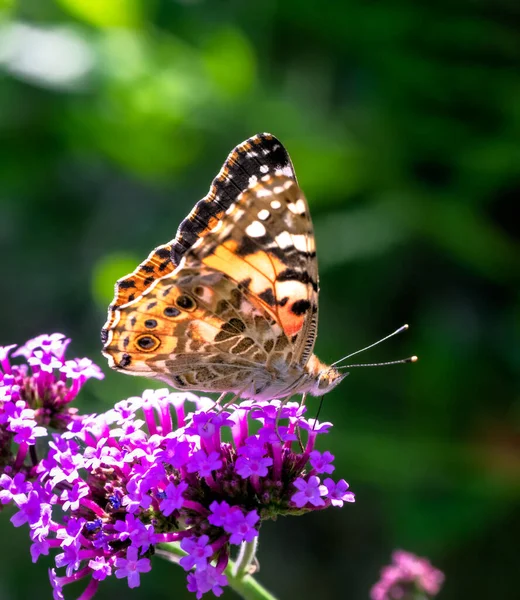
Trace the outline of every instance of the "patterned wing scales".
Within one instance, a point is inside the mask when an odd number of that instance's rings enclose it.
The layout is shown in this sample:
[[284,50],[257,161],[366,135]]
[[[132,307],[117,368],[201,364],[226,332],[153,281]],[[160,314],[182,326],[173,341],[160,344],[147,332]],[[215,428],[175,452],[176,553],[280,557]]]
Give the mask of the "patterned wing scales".
[[296,180],[290,157],[281,143],[272,134],[262,133],[248,139],[233,149],[213,182],[207,195],[197,203],[190,213],[179,226],[175,239],[154,249],[145,261],[138,266],[134,272],[118,280],[115,286],[115,297],[109,308],[107,321],[102,331],[102,342],[106,342],[108,331],[112,328],[117,317],[116,310],[139,297],[155,280],[169,274],[177,267],[186,251],[200,238],[204,237],[220,219],[242,191],[247,188],[252,177],[260,177],[266,173],[279,173]]
[[169,382],[178,389],[234,392],[246,397],[265,391],[271,397],[278,397],[298,380],[312,353],[317,327],[318,276],[313,232],[307,203],[297,184],[289,156],[278,140],[269,134],[260,134],[235,147],[206,195],[181,224],[173,241],[155,249],[135,271],[117,282],[115,299],[109,308],[108,319],[102,333],[104,353],[112,367],[131,374],[153,377]]
[[198,240],[184,257],[186,267],[195,268],[201,263],[224,274],[247,291],[251,302],[260,307],[280,325],[291,342],[292,361],[303,366],[312,352],[317,329],[318,276],[313,229],[306,200],[294,179],[280,175],[266,175],[259,179],[252,177],[249,189],[238,196],[237,201],[230,205],[225,214],[203,240]]
[[256,393],[268,385],[273,378],[267,367],[270,361],[283,361],[289,341],[279,325],[269,314],[249,301],[247,291],[220,272],[206,267],[193,268],[181,268],[174,273],[158,280],[140,299],[130,303],[118,311],[119,323],[110,332],[110,340],[104,350],[111,366],[131,374],[158,378],[171,384],[178,389],[189,389],[220,392],[229,391]]
[[194,244],[201,237],[205,236],[223,216],[225,212],[241,193],[248,188],[252,179],[260,179],[264,174],[282,175],[297,181],[289,155],[281,143],[272,134],[264,133],[250,138],[235,148],[230,154],[216,177],[213,181],[208,195],[198,202],[184,221],[179,226],[176,237],[172,245],[171,257],[174,264],[178,265],[183,256]]

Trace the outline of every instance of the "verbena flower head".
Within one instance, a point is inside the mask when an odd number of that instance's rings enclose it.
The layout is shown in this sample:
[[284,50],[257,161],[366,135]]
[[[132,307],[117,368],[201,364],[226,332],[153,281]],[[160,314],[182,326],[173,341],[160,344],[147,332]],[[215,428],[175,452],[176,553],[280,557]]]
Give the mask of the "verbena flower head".
[[[56,333],[51,335],[42,335],[29,341],[18,349],[16,345],[0,347],[0,478],[0,501],[5,504],[9,501],[9,489],[16,493],[17,486],[10,481],[19,473],[15,481],[20,482],[27,476],[31,477],[36,464],[34,460],[34,448],[37,438],[47,436],[47,427],[59,431],[65,431],[70,423],[77,418],[77,410],[69,405],[89,378],[103,379],[103,375],[100,369],[87,358],[69,360],[65,360],[65,353],[70,340],[61,334]],[[31,465],[27,463],[26,457],[29,452],[33,453]],[[27,361],[20,364],[16,357],[22,357]]]
[[[55,549],[56,568],[65,572],[50,571],[55,598],[61,598],[65,584],[84,578],[89,580],[81,599],[91,598],[102,580],[111,575],[127,580],[129,587],[140,585],[140,574],[151,570],[150,558],[158,544],[176,542],[186,554],[178,562],[188,573],[187,586],[198,598],[210,591],[219,596],[228,581],[224,572],[234,547],[255,542],[262,522],[283,515],[297,515],[355,501],[344,480],[335,481],[329,476],[334,470],[332,453],[315,450],[316,439],[327,433],[332,425],[305,419],[305,408],[294,402],[282,406],[279,401],[247,402],[218,411],[213,401],[190,394],[171,393],[164,388],[122,401],[103,414],[68,419],[66,432],[53,434],[46,457],[32,465],[30,477],[5,474],[0,482],[4,503],[12,503],[19,509],[11,519],[15,527],[28,523],[32,543],[31,552],[33,561]],[[46,347],[26,345],[21,353],[35,364],[31,369],[7,365],[4,377],[12,377],[13,368],[22,385],[9,378],[1,411],[3,428],[12,436],[13,421],[23,419],[24,406],[17,407],[19,397],[31,408],[35,399],[52,398],[54,403],[78,392],[74,383],[99,374],[90,362],[64,360],[58,340],[45,335]],[[29,401],[14,386],[30,389]],[[66,377],[73,378],[71,389],[66,386]]]
[[392,555],[392,564],[383,568],[381,572],[381,578],[373,587],[371,591],[371,600],[425,600],[432,598],[438,594],[444,581],[444,573],[432,566],[427,559],[418,557],[411,553],[400,550],[396,550]]

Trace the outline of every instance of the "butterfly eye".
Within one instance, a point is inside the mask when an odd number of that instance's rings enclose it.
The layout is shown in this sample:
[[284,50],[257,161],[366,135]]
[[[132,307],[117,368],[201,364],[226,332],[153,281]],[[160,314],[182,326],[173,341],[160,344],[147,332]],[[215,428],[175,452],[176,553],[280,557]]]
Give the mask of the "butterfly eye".
[[136,344],[140,349],[148,352],[156,350],[160,345],[160,339],[153,335],[140,335],[136,340]]
[[180,295],[176,300],[176,305],[181,309],[189,312],[195,310],[196,306],[196,303],[194,299],[187,295]]

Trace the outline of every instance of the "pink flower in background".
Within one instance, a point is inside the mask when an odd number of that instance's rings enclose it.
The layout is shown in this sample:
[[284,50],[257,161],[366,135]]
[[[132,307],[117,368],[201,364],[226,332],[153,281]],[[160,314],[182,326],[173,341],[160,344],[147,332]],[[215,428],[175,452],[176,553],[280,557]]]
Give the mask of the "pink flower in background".
[[444,581],[444,574],[433,566],[426,558],[421,558],[411,553],[401,550],[397,550],[392,555],[392,564],[383,568],[381,572],[381,578],[371,589],[371,600],[429,600],[438,594]]

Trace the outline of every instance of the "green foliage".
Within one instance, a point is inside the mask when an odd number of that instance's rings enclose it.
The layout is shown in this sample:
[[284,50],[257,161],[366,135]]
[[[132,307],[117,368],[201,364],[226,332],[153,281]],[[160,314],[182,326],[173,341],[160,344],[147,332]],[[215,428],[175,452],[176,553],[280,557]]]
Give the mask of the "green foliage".
[[[417,365],[376,370],[355,370],[325,401],[321,417],[336,424],[331,439],[339,473],[359,495],[355,506],[298,522],[283,520],[262,531],[261,581],[286,598],[340,597],[348,584],[351,598],[363,598],[395,545],[425,555],[448,573],[443,599],[515,597],[520,464],[518,460],[520,335],[518,195],[520,191],[519,12],[514,2],[498,0],[436,2],[403,0],[316,3],[309,0],[258,3],[157,0],[60,0],[56,3],[0,0],[0,254],[2,258],[1,343],[21,342],[35,334],[60,330],[72,337],[77,354],[84,352],[101,363],[99,336],[115,279],[134,269],[153,247],[173,238],[178,223],[205,192],[231,147],[258,131],[272,131],[289,149],[315,221],[321,276],[319,356],[327,362],[367,345],[408,320],[411,332],[361,357],[368,362],[419,354]],[[45,564],[31,566],[25,530],[13,531],[4,517],[0,535],[12,542],[0,547],[2,590],[12,600],[41,595],[46,583]],[[176,569],[155,561],[154,572],[131,597],[190,598]],[[150,382],[111,373],[80,409],[96,411],[123,397],[139,393]],[[115,581],[102,586],[99,599],[122,593],[124,586]],[[284,581],[278,579],[280,563],[286,567]]]

